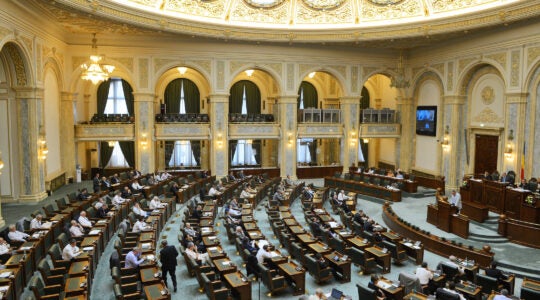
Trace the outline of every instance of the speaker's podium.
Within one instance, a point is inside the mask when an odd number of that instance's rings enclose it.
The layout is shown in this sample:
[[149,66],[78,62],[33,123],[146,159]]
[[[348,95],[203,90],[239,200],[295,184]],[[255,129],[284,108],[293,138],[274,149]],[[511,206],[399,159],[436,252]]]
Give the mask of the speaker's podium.
[[437,200],[437,204],[429,204],[427,211],[427,222],[436,226],[440,229],[447,232],[453,233],[459,236],[464,238],[468,238],[469,228],[469,220],[467,216],[459,214],[456,214],[457,210],[447,201],[447,197],[438,195],[436,195]]

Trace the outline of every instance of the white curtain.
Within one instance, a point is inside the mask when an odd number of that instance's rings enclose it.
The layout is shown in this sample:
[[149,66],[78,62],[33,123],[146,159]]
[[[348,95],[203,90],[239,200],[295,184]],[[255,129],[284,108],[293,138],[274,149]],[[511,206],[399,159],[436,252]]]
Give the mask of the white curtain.
[[[188,166],[197,166],[197,163],[193,154],[190,141],[176,141],[174,147],[173,153],[170,160],[168,164],[169,167]],[[184,95],[183,82],[181,84],[180,99],[179,114],[186,114],[185,103],[185,99]]]
[[106,167],[129,167],[129,165],[125,159],[125,158],[118,142],[115,142],[115,143],[111,157],[108,163],[107,163]]
[[311,161],[311,154],[309,148],[309,143],[313,143],[313,139],[306,138],[308,139],[298,139],[297,142],[297,162],[300,163],[310,163]]
[[[235,166],[240,165],[256,165],[257,163],[255,156],[255,152],[250,141],[242,140],[238,140],[231,164],[231,165]],[[243,96],[241,114],[247,114],[247,104],[245,87],[244,85],[243,92]]]
[[122,80],[118,78],[113,78],[110,85],[108,97],[106,105],[104,112],[106,114],[128,114],[127,104],[126,103],[122,84]]
[[303,86],[300,91],[300,100],[299,109],[304,109],[303,94]]
[[358,140],[358,161],[361,162],[365,162],[365,160],[362,149],[361,144],[361,140]]

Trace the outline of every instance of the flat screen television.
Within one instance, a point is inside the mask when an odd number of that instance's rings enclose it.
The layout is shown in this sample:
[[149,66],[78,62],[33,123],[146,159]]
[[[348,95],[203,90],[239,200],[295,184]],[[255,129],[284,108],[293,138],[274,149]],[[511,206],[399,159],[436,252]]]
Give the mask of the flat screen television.
[[416,113],[416,134],[421,135],[432,136],[436,136],[437,114],[437,106],[418,106]]

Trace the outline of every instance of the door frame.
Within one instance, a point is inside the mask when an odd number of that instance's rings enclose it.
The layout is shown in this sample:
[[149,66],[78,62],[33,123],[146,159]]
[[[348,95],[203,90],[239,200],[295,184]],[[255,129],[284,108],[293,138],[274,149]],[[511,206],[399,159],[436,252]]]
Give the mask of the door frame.
[[469,162],[467,170],[467,174],[474,174],[474,167],[476,148],[476,135],[483,135],[498,136],[497,166],[497,170],[501,173],[507,170],[500,169],[504,167],[504,157],[503,153],[505,144],[504,143],[504,128],[497,128],[475,127],[468,127],[468,134],[467,138],[470,146],[469,153]]

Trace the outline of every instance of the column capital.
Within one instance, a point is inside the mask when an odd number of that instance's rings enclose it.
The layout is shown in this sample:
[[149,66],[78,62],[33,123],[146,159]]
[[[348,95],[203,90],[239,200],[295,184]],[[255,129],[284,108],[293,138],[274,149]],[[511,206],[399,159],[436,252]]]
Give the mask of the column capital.
[[75,101],[75,97],[76,93],[69,92],[65,91],[61,92],[61,101],[64,102],[73,102]]
[[136,102],[154,102],[155,98],[158,97],[154,94],[156,93],[142,92],[133,92],[134,100]]
[[517,92],[515,93],[507,93],[505,94],[506,98],[506,104],[514,103],[517,104],[526,104],[527,102],[527,98],[529,94],[530,93],[523,93]]
[[340,103],[343,104],[360,104],[360,102],[361,96],[343,96],[339,98]]
[[462,105],[465,104],[466,97],[461,95],[445,95],[444,97],[443,95],[443,100],[444,104],[458,105]]
[[396,100],[396,104],[399,105],[412,105],[414,104],[413,99],[414,98],[408,97],[409,98],[403,97],[398,97]]
[[43,88],[33,87],[17,87],[14,89],[16,93],[16,99],[42,99],[43,97],[43,93],[44,89]]
[[278,104],[286,104],[297,103],[298,101],[298,95],[282,95],[277,97],[278,99]]
[[229,102],[229,96],[231,96],[227,93],[224,93],[220,94],[211,94],[208,96],[210,104],[211,103],[224,103]]

